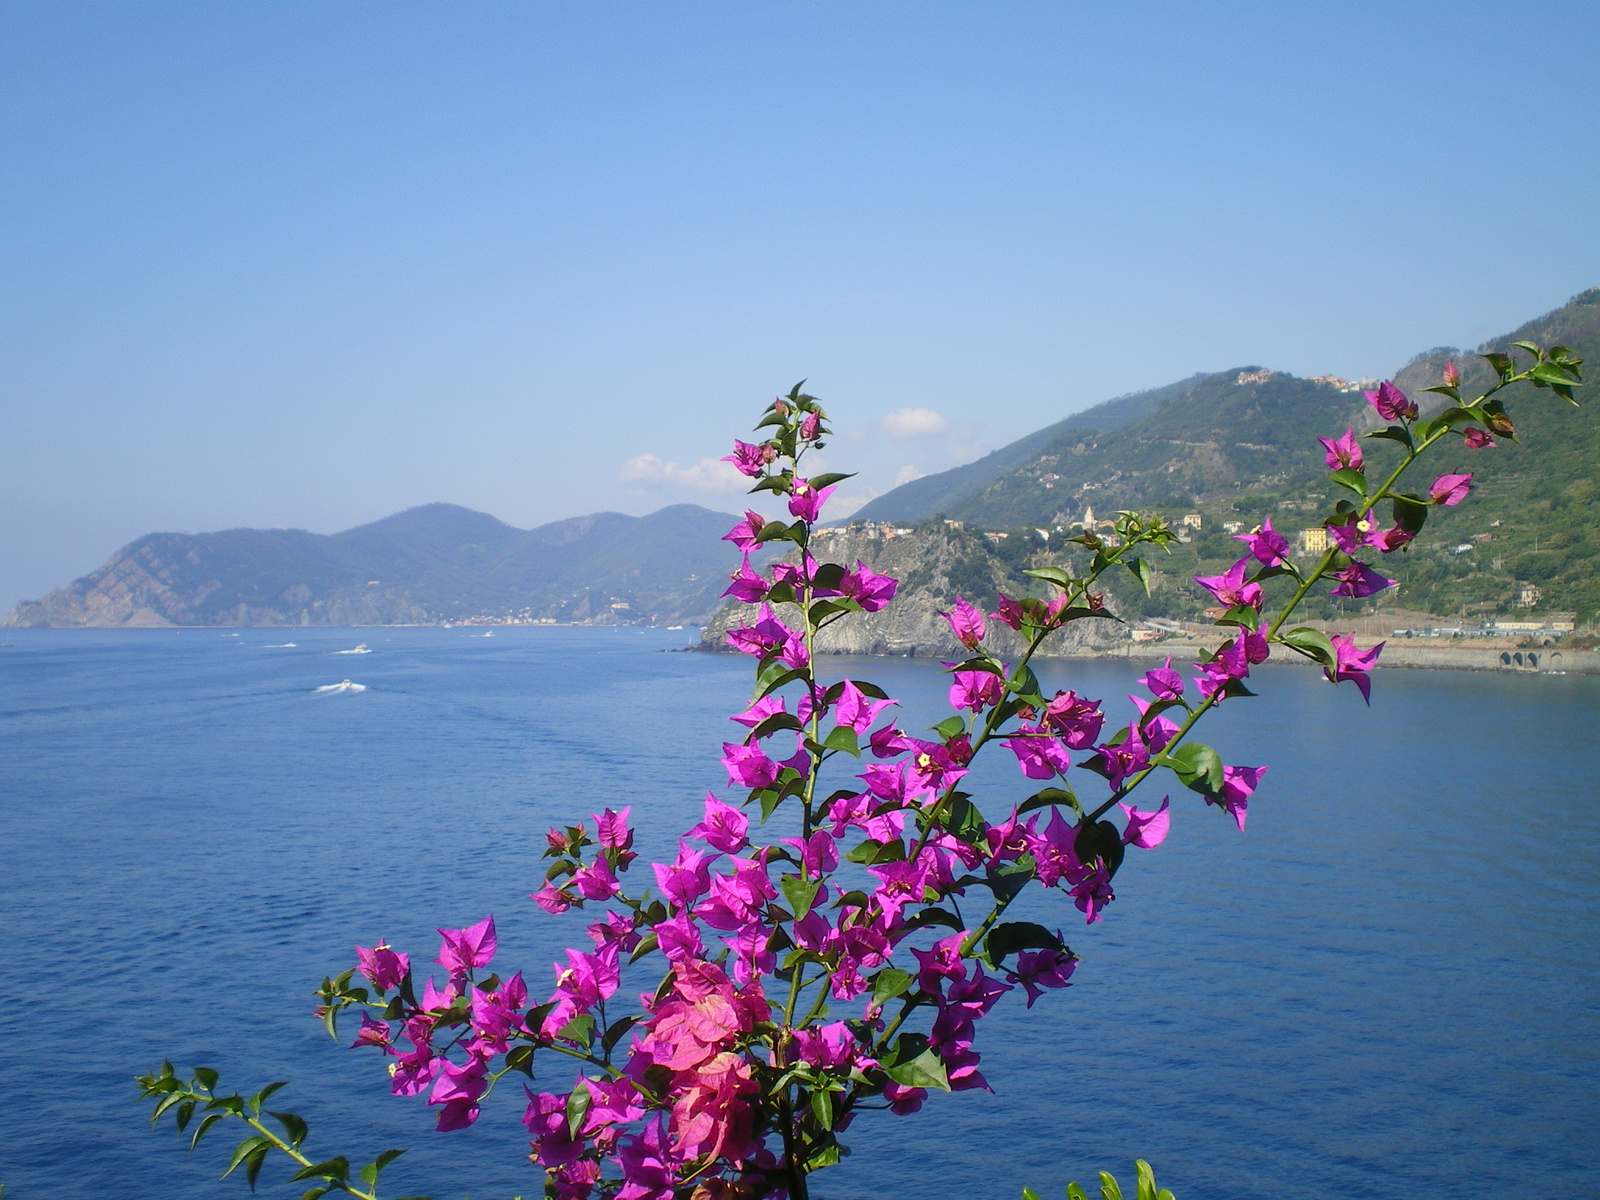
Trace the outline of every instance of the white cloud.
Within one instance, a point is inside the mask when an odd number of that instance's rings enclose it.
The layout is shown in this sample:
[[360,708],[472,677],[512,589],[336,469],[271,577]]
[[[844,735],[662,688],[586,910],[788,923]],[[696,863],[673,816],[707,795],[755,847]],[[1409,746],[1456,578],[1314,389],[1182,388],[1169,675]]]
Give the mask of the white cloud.
[[901,467],[895,477],[895,486],[897,487],[916,479],[924,477],[925,473],[912,465],[908,464]]
[[943,432],[948,428],[946,421],[937,411],[924,408],[906,408],[887,414],[881,421],[882,429],[892,437],[901,439],[931,435]]
[[618,481],[657,487],[676,487],[716,494],[727,494],[747,490],[749,481],[729,463],[708,456],[689,466],[665,461],[652,454],[643,454],[628,460],[618,473]]

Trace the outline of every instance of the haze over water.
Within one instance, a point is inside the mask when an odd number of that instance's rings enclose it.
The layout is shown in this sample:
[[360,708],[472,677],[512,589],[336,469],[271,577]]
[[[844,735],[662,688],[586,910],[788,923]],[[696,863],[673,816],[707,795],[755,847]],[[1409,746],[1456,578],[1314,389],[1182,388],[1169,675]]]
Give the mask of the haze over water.
[[[437,1136],[421,1102],[391,1098],[378,1056],[334,1046],[309,1014],[317,982],[353,963],[352,944],[386,937],[423,973],[437,949],[436,929],[496,915],[503,972],[521,968],[541,996],[561,945],[584,944],[581,913],[550,919],[525,898],[540,883],[545,826],[631,803],[645,864],[697,817],[706,787],[729,797],[717,750],[748,693],[749,663],[733,657],[661,653],[691,636],[657,629],[423,629],[9,633],[0,655],[0,919],[7,963],[0,984],[6,1087],[0,1090],[0,1175],[9,1200],[244,1197],[243,1180],[215,1181],[226,1161],[225,1130],[188,1157],[167,1126],[152,1134],[131,1080],[169,1056],[180,1068],[209,1063],[246,1094],[272,1078],[294,1081],[274,1102],[309,1119],[311,1153],[363,1162],[387,1146],[413,1148],[385,1174],[386,1194],[482,1199],[539,1194],[513,1087],[467,1132]],[[1271,764],[1243,834],[1190,793],[1175,794],[1173,835],[1155,852],[1130,851],[1107,920],[1087,930],[1068,900],[1033,892],[1025,917],[1059,925],[1083,960],[1072,987],[1025,1011],[1015,992],[979,1028],[984,1070],[997,1093],[934,1097],[919,1117],[864,1113],[846,1137],[856,1157],[816,1179],[821,1197],[1014,1198],[1025,1182],[1047,1195],[1142,1154],[1182,1200],[1416,1198],[1592,1194],[1599,1169],[1600,793],[1592,767],[1600,678],[1380,671],[1371,708],[1307,670],[1259,670],[1260,700],[1231,702],[1201,733],[1231,762]],[[826,667],[879,681],[904,702],[912,728],[942,716],[944,686],[934,663],[837,659]],[[1135,673],[1123,663],[1048,663],[1044,683],[1088,692],[1124,718]],[[978,772],[977,796],[991,817],[1031,791],[1002,751]],[[276,1163],[262,1173],[262,1195],[299,1195]],[[571,1076],[540,1060],[540,1087],[563,1092]],[[366,691],[313,695],[349,676]],[[373,654],[333,657],[365,638]]]

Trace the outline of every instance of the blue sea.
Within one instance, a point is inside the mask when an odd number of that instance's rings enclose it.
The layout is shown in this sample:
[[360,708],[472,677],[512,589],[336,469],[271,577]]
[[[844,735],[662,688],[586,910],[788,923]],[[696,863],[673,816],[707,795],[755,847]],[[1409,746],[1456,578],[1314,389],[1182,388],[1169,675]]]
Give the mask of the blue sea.
[[[218,1182],[229,1148],[220,1130],[193,1155],[138,1103],[132,1077],[161,1063],[214,1065],[228,1088],[291,1080],[273,1101],[310,1121],[310,1152],[363,1162],[388,1146],[411,1148],[385,1175],[385,1194],[499,1200],[539,1194],[513,1087],[468,1131],[437,1135],[421,1102],[391,1098],[377,1054],[333,1044],[310,1014],[316,984],[353,963],[353,946],[385,938],[424,965],[437,951],[437,929],[495,916],[505,970],[521,966],[542,993],[561,945],[583,945],[581,913],[552,919],[531,904],[548,825],[631,804],[645,855],[665,856],[712,786],[727,794],[717,756],[749,691],[747,661],[681,652],[690,631],[557,628],[429,629],[88,632],[7,631],[0,653],[0,1173],[9,1200],[243,1197],[241,1177]],[[1025,1010],[1016,992],[979,1029],[991,1094],[936,1095],[918,1117],[865,1113],[846,1135],[854,1156],[814,1181],[828,1200],[1013,1200],[1027,1183],[1047,1197],[1105,1167],[1126,1178],[1141,1155],[1181,1200],[1398,1200],[1600,1194],[1600,678],[1381,671],[1371,707],[1308,670],[1258,669],[1259,699],[1231,701],[1203,732],[1231,763],[1271,763],[1244,832],[1181,789],[1170,839],[1155,851],[1130,851],[1107,920],[1090,928],[1062,897],[1033,896],[1024,915],[1060,927],[1083,960],[1072,986]],[[882,682],[919,724],[939,718],[944,688],[936,663],[838,659],[827,666]],[[1127,664],[1058,661],[1040,670],[1048,687],[1076,687],[1126,715]],[[977,772],[979,798],[994,815],[1030,791],[1005,754]],[[261,1175],[264,1196],[299,1196],[276,1162]],[[366,690],[315,693],[348,677]]]

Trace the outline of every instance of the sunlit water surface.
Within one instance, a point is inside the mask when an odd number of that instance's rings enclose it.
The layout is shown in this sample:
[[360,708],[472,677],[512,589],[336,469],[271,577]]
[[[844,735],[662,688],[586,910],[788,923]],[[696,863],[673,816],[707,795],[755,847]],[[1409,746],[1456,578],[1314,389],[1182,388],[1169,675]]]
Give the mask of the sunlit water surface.
[[[745,661],[677,652],[688,632],[558,629],[345,631],[8,632],[0,656],[0,914],[6,969],[0,977],[0,1176],[10,1200],[241,1197],[243,1180],[220,1182],[223,1137],[187,1156],[167,1125],[152,1133],[131,1080],[160,1061],[214,1065],[237,1088],[290,1078],[276,1102],[310,1119],[312,1151],[364,1160],[387,1146],[411,1146],[386,1177],[387,1193],[492,1200],[537,1193],[514,1088],[469,1131],[439,1136],[420,1101],[391,1099],[377,1055],[334,1046],[309,1014],[316,982],[352,963],[352,944],[386,938],[425,964],[438,946],[434,929],[495,915],[506,969],[522,966],[541,990],[561,945],[583,944],[580,914],[550,919],[532,905],[546,825],[631,803],[646,856],[662,856],[723,777],[715,759],[749,687]],[[1272,764],[1243,835],[1191,793],[1178,794],[1172,837],[1156,851],[1130,853],[1108,920],[1089,930],[1059,896],[1023,914],[1061,926],[1084,960],[1071,990],[1050,994],[1029,1013],[1011,996],[980,1029],[992,1094],[937,1095],[919,1117],[865,1114],[847,1134],[855,1156],[815,1182],[829,1200],[1015,1198],[1024,1182],[1057,1197],[1065,1181],[1147,1156],[1182,1200],[1599,1196],[1600,790],[1595,781],[1600,679],[1391,671],[1378,677],[1373,707],[1301,670],[1258,670],[1260,700],[1231,702],[1205,733],[1232,762]],[[938,719],[943,689],[934,663],[842,660],[834,665],[881,681],[921,723]],[[1077,662],[1046,667],[1047,685],[1078,687],[1126,714],[1127,667]],[[1005,753],[979,773],[980,798],[1027,795]],[[261,1177],[266,1195],[299,1195],[275,1163]],[[366,691],[314,694],[348,676]],[[362,637],[373,653],[335,657]]]

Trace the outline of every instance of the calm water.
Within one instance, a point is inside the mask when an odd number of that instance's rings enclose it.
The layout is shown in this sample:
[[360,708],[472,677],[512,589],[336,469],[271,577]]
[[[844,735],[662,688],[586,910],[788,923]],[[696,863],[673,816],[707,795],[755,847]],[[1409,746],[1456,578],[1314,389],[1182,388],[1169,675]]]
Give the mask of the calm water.
[[[193,1157],[143,1118],[130,1078],[162,1060],[213,1065],[241,1089],[291,1078],[279,1101],[311,1120],[311,1149],[363,1161],[386,1146],[413,1147],[385,1176],[391,1192],[497,1200],[540,1192],[510,1095],[467,1132],[436,1136],[420,1103],[390,1098],[376,1057],[335,1047],[308,1014],[316,982],[352,962],[351,944],[384,936],[424,963],[438,945],[433,929],[496,914],[504,963],[524,966],[542,990],[559,946],[581,942],[580,919],[549,919],[530,904],[547,823],[632,803],[646,854],[663,853],[721,777],[716,748],[747,691],[747,667],[732,658],[663,653],[687,633],[562,629],[499,630],[494,638],[428,630],[12,633],[0,656],[0,912],[6,969],[0,976],[0,1175],[9,1200],[243,1197],[243,1180],[215,1181],[226,1155],[220,1135]],[[1024,1182],[1055,1196],[1066,1181],[1145,1156],[1183,1200],[1600,1196],[1600,794],[1595,771],[1600,679],[1392,672],[1380,676],[1372,710],[1303,671],[1259,672],[1262,700],[1232,703],[1207,732],[1229,761],[1272,764],[1244,836],[1186,792],[1167,845],[1129,856],[1108,921],[1086,931],[1067,903],[1024,914],[1061,925],[1084,960],[1074,986],[1026,1012],[1009,998],[986,1024],[980,1047],[996,1095],[938,1096],[918,1118],[868,1114],[850,1131],[856,1157],[817,1181],[830,1200],[1015,1198]],[[875,661],[852,667],[881,681],[924,721],[939,716],[940,680],[925,662]],[[1116,699],[1129,690],[1129,672],[1104,663],[1049,668],[1046,682]],[[996,762],[988,795],[1025,796],[1013,767]],[[276,1164],[261,1177],[265,1195],[299,1195]],[[329,698],[310,691],[348,676],[369,690]],[[361,636],[374,653],[334,658]]]

